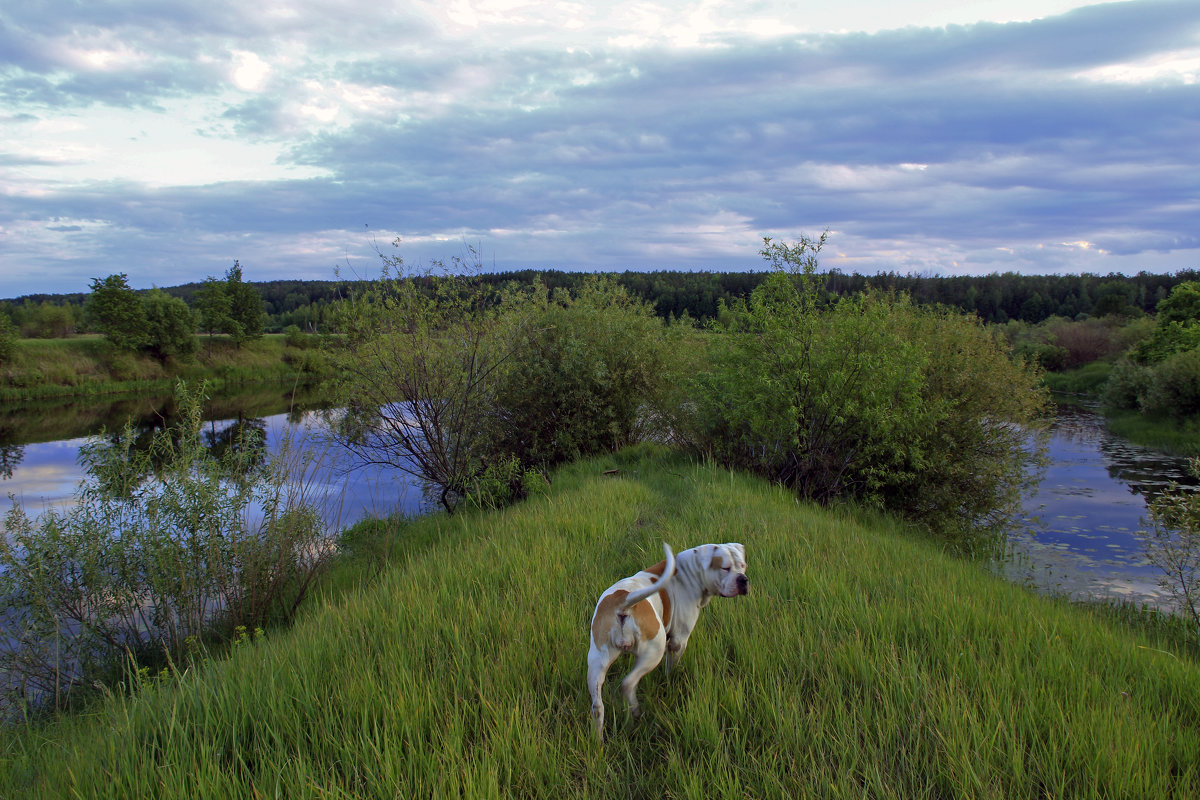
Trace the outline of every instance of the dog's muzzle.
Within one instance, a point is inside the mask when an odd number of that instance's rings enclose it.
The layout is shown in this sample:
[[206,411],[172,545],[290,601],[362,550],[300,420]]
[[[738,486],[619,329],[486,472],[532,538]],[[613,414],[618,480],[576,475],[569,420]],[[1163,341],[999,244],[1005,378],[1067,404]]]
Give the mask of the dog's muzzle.
[[745,574],[737,576],[736,585],[737,593],[740,595],[747,595],[749,591],[749,579]]

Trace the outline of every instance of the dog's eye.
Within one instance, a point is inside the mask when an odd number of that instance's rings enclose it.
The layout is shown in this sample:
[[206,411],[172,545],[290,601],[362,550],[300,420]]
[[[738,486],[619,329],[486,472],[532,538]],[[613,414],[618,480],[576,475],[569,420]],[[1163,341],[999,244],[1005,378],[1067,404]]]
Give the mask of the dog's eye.
[[723,569],[725,571],[729,571],[731,570],[731,566],[724,566]]

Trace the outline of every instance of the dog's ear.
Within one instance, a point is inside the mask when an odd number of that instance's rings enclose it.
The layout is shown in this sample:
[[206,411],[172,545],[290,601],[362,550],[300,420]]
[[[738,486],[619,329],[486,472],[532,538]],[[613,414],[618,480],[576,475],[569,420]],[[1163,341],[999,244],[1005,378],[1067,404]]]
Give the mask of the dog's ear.
[[734,555],[737,560],[741,562],[745,562],[745,547],[740,543],[730,543],[726,545]]
[[719,570],[724,568],[724,563],[720,545],[712,545],[712,547],[709,569]]

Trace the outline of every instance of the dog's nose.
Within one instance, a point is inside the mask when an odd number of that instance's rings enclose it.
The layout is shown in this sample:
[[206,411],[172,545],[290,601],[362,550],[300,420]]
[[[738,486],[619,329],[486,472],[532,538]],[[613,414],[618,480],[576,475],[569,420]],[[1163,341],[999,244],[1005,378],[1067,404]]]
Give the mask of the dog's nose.
[[739,594],[743,595],[748,594],[749,588],[749,578],[743,574],[738,576],[737,581],[737,587]]

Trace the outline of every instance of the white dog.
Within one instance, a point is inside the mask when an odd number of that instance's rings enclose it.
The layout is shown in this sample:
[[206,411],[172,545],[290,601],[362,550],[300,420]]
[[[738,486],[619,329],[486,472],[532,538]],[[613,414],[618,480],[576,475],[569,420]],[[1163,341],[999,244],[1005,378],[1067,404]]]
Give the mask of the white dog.
[[701,610],[713,596],[730,597],[747,594],[749,589],[743,544],[704,544],[676,555],[664,543],[665,561],[617,582],[601,595],[592,618],[587,682],[592,701],[592,712],[597,735],[603,739],[604,710],[602,689],[608,669],[621,653],[634,653],[636,661],[620,687],[634,717],[640,716],[635,690],[640,679],[657,666],[666,654],[667,674],[683,653]]

